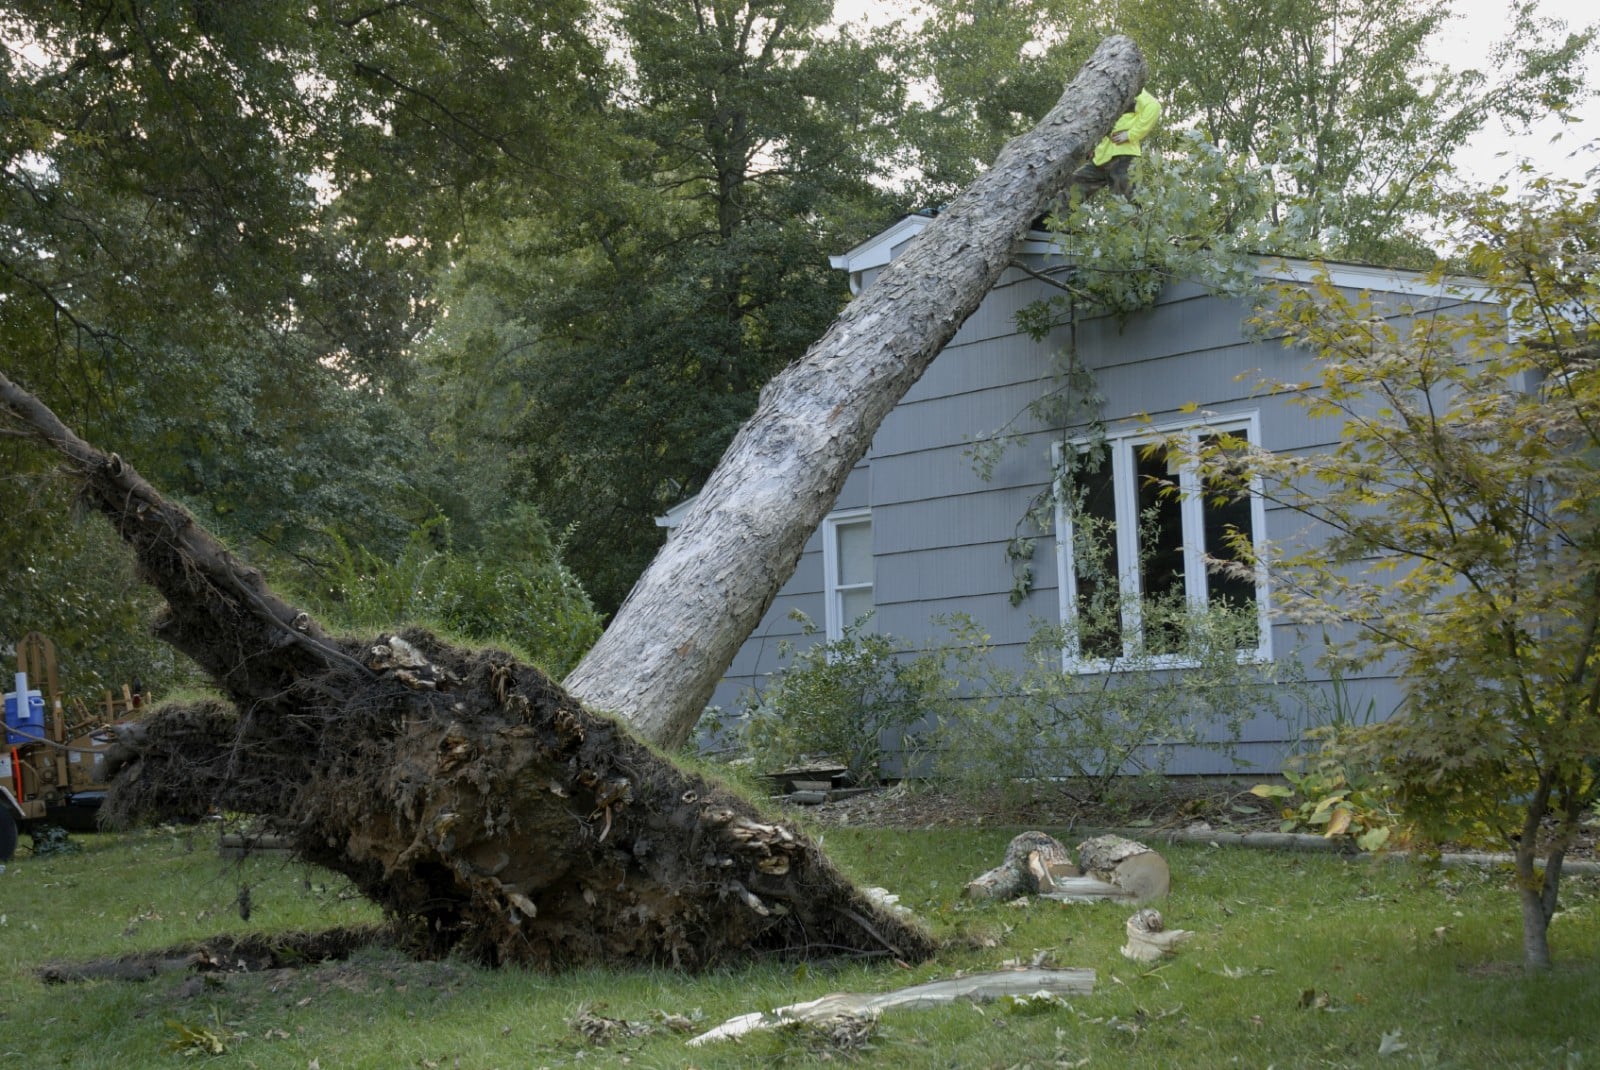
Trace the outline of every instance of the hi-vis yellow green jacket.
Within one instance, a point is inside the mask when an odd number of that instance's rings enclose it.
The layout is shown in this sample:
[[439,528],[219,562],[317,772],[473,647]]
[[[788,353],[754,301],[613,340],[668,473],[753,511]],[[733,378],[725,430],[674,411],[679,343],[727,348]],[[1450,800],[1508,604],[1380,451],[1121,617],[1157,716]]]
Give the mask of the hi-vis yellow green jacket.
[[1126,131],[1129,139],[1121,145],[1113,141],[1109,135],[1099,142],[1093,154],[1093,163],[1097,166],[1103,166],[1111,159],[1117,156],[1141,156],[1140,144],[1154,129],[1161,115],[1161,107],[1158,101],[1145,90],[1141,90],[1136,98],[1132,109],[1119,117],[1110,132]]

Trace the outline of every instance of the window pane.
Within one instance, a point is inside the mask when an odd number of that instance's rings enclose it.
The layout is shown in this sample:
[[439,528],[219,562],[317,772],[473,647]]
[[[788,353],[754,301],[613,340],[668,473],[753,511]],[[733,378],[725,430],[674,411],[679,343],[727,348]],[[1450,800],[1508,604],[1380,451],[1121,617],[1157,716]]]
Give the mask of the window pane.
[[1134,448],[1138,511],[1139,570],[1141,594],[1141,616],[1147,649],[1156,653],[1174,653],[1182,648],[1183,619],[1187,609],[1181,496],[1178,492],[1178,473],[1165,446],[1155,445]]
[[836,582],[840,585],[871,584],[873,580],[871,522],[860,522],[836,526],[838,553],[837,557],[839,574]]
[[[873,592],[871,588],[856,588],[839,592],[843,626],[853,625],[864,616],[874,611]],[[870,620],[863,622],[862,633],[875,633],[874,621]]]
[[[1256,534],[1253,529],[1253,510],[1248,496],[1234,496],[1222,483],[1212,480],[1203,485],[1204,547],[1208,559],[1219,561],[1238,561],[1241,557],[1228,544],[1240,533],[1253,544]],[[1253,578],[1233,577],[1217,571],[1208,565],[1207,594],[1209,604],[1223,604],[1236,608],[1252,607],[1256,601],[1256,586]],[[1203,447],[1214,448],[1222,442],[1219,436],[1207,436],[1201,440]],[[1245,432],[1230,432],[1230,437],[1243,440]]]
[[1111,658],[1122,654],[1121,605],[1111,458],[1104,449],[1095,453],[1081,452],[1071,476],[1068,509],[1073,528],[1072,556],[1077,587],[1076,624],[1080,657]]

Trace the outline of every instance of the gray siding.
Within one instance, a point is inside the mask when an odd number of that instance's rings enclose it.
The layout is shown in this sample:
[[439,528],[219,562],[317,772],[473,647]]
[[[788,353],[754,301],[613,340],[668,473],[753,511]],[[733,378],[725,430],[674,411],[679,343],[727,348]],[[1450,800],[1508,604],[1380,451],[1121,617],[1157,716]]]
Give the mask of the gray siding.
[[[839,500],[838,509],[870,507],[873,526],[875,621],[877,629],[917,643],[937,643],[943,633],[933,618],[959,612],[977,619],[990,632],[1002,657],[1017,659],[1035,618],[1057,618],[1059,581],[1052,537],[1040,537],[1032,559],[1033,591],[1018,607],[1010,603],[1014,574],[1004,552],[1031,500],[1049,488],[1051,444],[1071,434],[1068,429],[1036,426],[1024,410],[1052,381],[1051,357],[1063,338],[1037,342],[1015,330],[1016,311],[1055,292],[1020,272],[1010,272],[885,422]],[[1313,421],[1285,399],[1253,396],[1262,379],[1296,380],[1308,374],[1309,357],[1273,339],[1250,338],[1245,327],[1251,312],[1245,300],[1219,298],[1192,284],[1176,284],[1151,309],[1122,320],[1107,317],[1078,324],[1079,355],[1095,373],[1111,428],[1138,426],[1138,418],[1172,422],[1187,405],[1221,416],[1255,414],[1265,448],[1301,452],[1325,448],[1338,437],[1336,421]],[[823,587],[821,540],[814,534],[798,569],[736,660],[712,701],[727,711],[738,707],[738,696],[779,667],[779,642],[800,639],[800,627],[788,615],[799,608],[822,627]],[[1295,717],[1258,716],[1249,723],[1239,755],[1254,773],[1277,771],[1310,713],[1293,710]],[[1400,697],[1392,678],[1378,673],[1345,684],[1354,708],[1387,716]],[[966,453],[972,440],[1004,427],[1020,435],[988,480],[980,477]],[[1311,684],[1327,685],[1292,628],[1279,624],[1272,631],[1274,661],[1302,663]],[[1298,513],[1268,509],[1266,539],[1293,547],[1314,536]],[[1236,767],[1207,750],[1182,754],[1171,770],[1177,773],[1228,773]]]

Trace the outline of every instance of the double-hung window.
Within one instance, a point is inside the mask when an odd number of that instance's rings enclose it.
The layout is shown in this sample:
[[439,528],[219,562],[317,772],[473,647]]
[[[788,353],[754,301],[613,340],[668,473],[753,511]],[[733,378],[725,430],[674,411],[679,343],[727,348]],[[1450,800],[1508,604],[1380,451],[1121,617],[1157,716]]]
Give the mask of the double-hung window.
[[1243,565],[1242,544],[1255,547],[1264,529],[1264,508],[1259,494],[1240,494],[1204,479],[1193,460],[1202,451],[1228,450],[1260,441],[1254,416],[1182,427],[1149,429],[1090,442],[1066,442],[1057,449],[1059,487],[1056,522],[1062,620],[1067,625],[1064,664],[1081,672],[1112,668],[1125,659],[1137,657],[1146,665],[1179,667],[1188,662],[1195,611],[1226,606],[1234,623],[1229,638],[1243,659],[1270,657],[1265,580]]
[[825,582],[825,632],[829,642],[842,638],[847,627],[859,624],[862,632],[874,632],[870,616],[874,610],[874,575],[871,516],[868,510],[850,510],[833,514],[825,519],[823,527],[823,555]]

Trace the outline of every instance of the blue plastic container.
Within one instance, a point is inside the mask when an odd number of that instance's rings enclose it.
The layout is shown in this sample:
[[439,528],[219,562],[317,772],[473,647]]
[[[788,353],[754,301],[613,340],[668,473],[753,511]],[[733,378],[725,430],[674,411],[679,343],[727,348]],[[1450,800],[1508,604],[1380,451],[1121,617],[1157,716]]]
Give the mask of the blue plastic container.
[[44,705],[41,691],[31,689],[25,693],[25,701],[19,706],[16,691],[4,693],[4,720],[6,728],[6,742],[9,747],[37,741],[45,737]]

